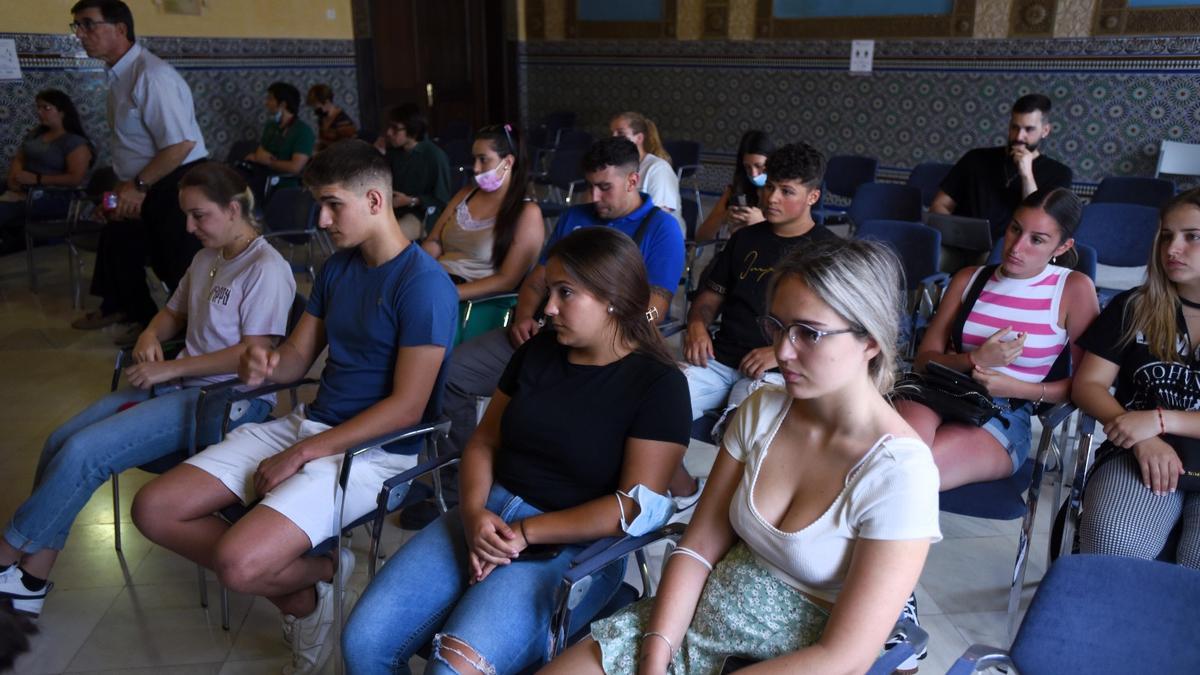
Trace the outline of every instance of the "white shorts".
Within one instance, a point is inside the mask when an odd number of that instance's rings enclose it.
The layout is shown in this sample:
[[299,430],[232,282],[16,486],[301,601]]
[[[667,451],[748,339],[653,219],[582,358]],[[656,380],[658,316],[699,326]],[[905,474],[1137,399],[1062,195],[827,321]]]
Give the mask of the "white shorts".
[[[302,406],[285,418],[259,424],[245,424],[230,432],[224,441],[210,447],[185,461],[217,478],[247,506],[258,497],[254,487],[254,475],[262,461],[289,448],[300,441],[329,429],[329,425],[306,419]],[[260,503],[282,514],[306,533],[314,547],[335,534],[334,519],[338,503],[337,482],[344,455],[340,453],[308,462],[297,473],[278,485],[261,499]],[[348,523],[372,511],[377,506],[377,497],[384,481],[415,466],[418,460],[416,455],[391,454],[376,448],[355,457],[351,468],[342,523]]]

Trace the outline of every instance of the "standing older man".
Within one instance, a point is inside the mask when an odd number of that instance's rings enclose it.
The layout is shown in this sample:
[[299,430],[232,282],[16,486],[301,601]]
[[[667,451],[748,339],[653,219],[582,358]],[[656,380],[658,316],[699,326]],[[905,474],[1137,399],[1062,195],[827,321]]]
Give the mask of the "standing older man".
[[122,321],[132,322],[116,339],[135,337],[157,310],[146,284],[143,269],[148,252],[152,270],[172,289],[183,275],[200,243],[186,233],[186,215],[178,208],[177,180],[194,164],[205,159],[208,152],[196,119],[192,96],[188,85],[171,66],[135,42],[133,18],[129,7],[120,0],[81,0],[72,7],[72,28],[88,55],[104,62],[108,85],[107,114],[111,132],[111,150],[118,203],[101,238],[91,291],[102,298],[101,308],[72,323],[75,328],[91,329]]

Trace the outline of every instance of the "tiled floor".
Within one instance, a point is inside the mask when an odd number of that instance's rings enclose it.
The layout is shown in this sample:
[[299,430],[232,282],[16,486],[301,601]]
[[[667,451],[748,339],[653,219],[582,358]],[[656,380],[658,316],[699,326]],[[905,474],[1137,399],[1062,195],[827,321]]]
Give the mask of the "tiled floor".
[[[123,554],[113,550],[113,516],[110,486],[99,490],[83,512],[52,575],[56,587],[47,602],[32,652],[18,660],[17,673],[30,674],[70,672],[191,675],[276,673],[288,654],[280,637],[278,615],[265,600],[233,596],[231,631],[221,630],[215,581],[209,580],[210,608],[199,607],[195,567],[144,540],[129,521],[129,504],[138,487],[150,478],[136,469],[122,475]],[[0,492],[0,516],[6,519],[25,496],[43,439],[59,422],[107,390],[114,352],[108,331],[80,332],[67,327],[72,314],[65,281],[65,252],[60,246],[36,249],[44,277],[41,293],[29,293],[22,256],[0,257],[0,367],[6,386],[0,387],[0,473],[5,488]],[[932,635],[929,658],[921,664],[923,673],[943,672],[971,642],[1006,644],[1005,605],[1017,538],[1018,522],[1000,523],[943,515],[944,541],[933,547],[918,593],[922,623]],[[1049,517],[1044,507],[1036,527],[1025,601],[1044,572]],[[706,473],[715,449],[697,442],[688,457],[694,471]],[[359,568],[354,584],[365,584],[365,539],[358,536]],[[399,541],[399,530],[387,530],[384,550],[393,550]]]

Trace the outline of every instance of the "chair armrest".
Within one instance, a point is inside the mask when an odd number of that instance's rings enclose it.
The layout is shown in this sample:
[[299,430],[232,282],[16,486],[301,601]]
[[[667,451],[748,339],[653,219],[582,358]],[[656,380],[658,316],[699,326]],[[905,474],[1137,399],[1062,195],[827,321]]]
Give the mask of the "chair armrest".
[[1038,413],[1043,426],[1057,427],[1078,409],[1071,402],[1062,402],[1054,405],[1044,412]]
[[396,487],[407,484],[416,479],[457,462],[461,461],[461,451],[456,450],[439,455],[387,480],[383,483],[380,496],[381,518],[383,513],[390,513],[396,509],[401,498],[395,497],[393,493]]
[[[316,378],[305,378],[294,382],[284,383],[273,383],[233,394],[229,399],[231,403],[237,401],[257,398],[281,391],[292,389],[307,385],[320,383]],[[238,378],[207,386],[202,389],[202,393],[213,393],[225,389],[238,386],[246,386]]]
[[349,474],[353,458],[367,451],[378,447],[386,452],[393,452],[387,447],[400,442],[428,435],[435,432],[442,436],[448,435],[451,425],[449,418],[442,418],[434,422],[423,422],[366,440],[346,450],[339,477],[339,484],[344,488],[347,484]]
[[[132,363],[132,348],[125,348],[118,351],[115,359],[114,370],[111,382],[111,391],[115,391],[119,386],[121,374],[124,368]],[[166,357],[166,354],[173,351],[176,354],[185,347],[185,341],[183,338],[175,338],[161,343],[162,350],[166,359],[174,358],[174,356]]]
[[964,653],[947,671],[947,675],[967,675],[971,673],[979,672],[995,666],[1002,666],[1010,671],[1015,667],[1009,655],[1005,650],[981,644],[972,644]]
[[1079,431],[1080,435],[1094,435],[1097,420],[1094,417],[1085,413],[1081,413],[1079,427]]
[[572,585],[627,555],[666,538],[681,537],[686,527],[681,523],[669,523],[661,528],[637,537],[612,537],[598,540],[581,551],[572,562],[572,566],[564,573],[563,582]]

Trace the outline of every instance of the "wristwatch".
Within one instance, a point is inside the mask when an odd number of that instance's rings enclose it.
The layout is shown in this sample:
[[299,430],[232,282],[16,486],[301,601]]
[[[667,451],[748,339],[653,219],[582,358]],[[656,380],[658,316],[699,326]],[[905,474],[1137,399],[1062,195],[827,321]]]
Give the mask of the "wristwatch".
[[147,193],[149,186],[139,175],[135,175],[133,180],[133,184],[136,190],[142,193]]

